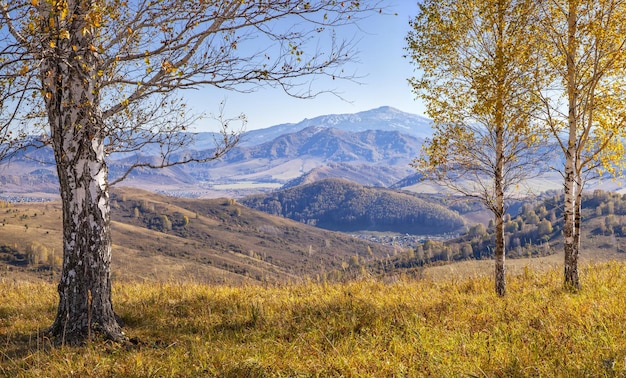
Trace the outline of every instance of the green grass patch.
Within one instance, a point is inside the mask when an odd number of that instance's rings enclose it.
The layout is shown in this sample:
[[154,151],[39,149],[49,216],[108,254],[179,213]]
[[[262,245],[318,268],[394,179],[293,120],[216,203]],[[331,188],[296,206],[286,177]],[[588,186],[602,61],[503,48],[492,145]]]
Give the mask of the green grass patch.
[[342,284],[298,284],[274,287],[250,286],[241,287],[164,283],[127,283],[116,285],[113,296],[116,310],[126,323],[125,331],[133,343],[121,345],[96,340],[83,348],[52,347],[42,332],[54,319],[57,299],[54,284],[0,283],[0,375],[10,377],[181,377],[204,376],[229,377],[344,377],[468,376],[489,377],[532,376],[626,376],[626,263],[609,263],[586,267],[581,273],[584,288],[578,295],[563,291],[560,269],[542,273],[529,270],[510,278],[507,297],[499,298],[493,293],[493,283],[487,276],[459,281],[406,280],[390,283],[367,280]]

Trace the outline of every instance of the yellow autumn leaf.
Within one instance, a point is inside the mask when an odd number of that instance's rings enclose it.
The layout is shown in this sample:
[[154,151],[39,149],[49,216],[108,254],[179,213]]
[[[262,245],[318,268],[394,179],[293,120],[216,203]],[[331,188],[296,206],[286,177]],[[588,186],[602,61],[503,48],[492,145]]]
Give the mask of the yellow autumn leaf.
[[38,4],[38,0],[32,0],[31,2],[32,6],[36,7]]
[[68,39],[70,38],[70,34],[69,33],[66,29],[62,29],[59,34],[59,38],[62,39]]
[[20,75],[24,75],[29,71],[29,67],[28,65],[24,65],[19,72]]
[[50,42],[49,44],[51,48],[55,48],[56,45],[54,41],[50,41]]

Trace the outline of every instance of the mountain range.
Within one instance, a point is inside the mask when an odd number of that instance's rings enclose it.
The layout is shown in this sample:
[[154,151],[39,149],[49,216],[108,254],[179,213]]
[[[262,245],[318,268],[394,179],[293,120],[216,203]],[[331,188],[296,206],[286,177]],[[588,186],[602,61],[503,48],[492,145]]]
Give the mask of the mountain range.
[[[320,116],[310,119],[305,119],[297,123],[282,124],[263,129],[247,131],[241,145],[254,145],[270,141],[282,135],[296,132],[311,126],[330,128],[351,132],[357,132],[370,130],[395,131],[418,138],[426,138],[432,135],[432,120],[418,115],[403,112],[390,106],[385,106],[353,114],[336,114]],[[206,134],[203,140],[212,141]]]
[[[441,188],[423,182],[409,164],[420,152],[423,141],[433,133],[432,122],[421,116],[405,113],[391,107],[382,107],[355,114],[326,115],[291,124],[284,124],[244,133],[240,144],[218,160],[201,164],[190,164],[157,170],[135,169],[122,184],[172,196],[194,198],[242,197],[305,184],[328,178],[343,178],[362,185],[435,193],[441,192]],[[26,196],[35,198],[58,197],[58,186],[52,152],[48,147],[24,152],[0,166],[0,197]],[[132,163],[138,161],[153,161],[159,158],[159,151],[145,149],[137,152],[111,155],[108,162],[111,180],[125,172]],[[194,142],[185,147],[185,154],[208,155],[213,151],[216,133],[198,133]],[[559,173],[551,173],[528,183],[536,194],[551,189],[561,189]],[[586,188],[620,191],[619,183],[610,179],[590,183]]]
[[[181,197],[236,197],[265,192],[285,186],[291,186],[323,178],[336,177],[346,178],[361,184],[388,187],[414,172],[408,164],[418,154],[425,137],[432,133],[429,119],[402,112],[389,106],[354,114],[328,115],[304,120],[298,123],[278,125],[265,129],[246,132],[240,144],[220,159],[205,164],[191,164],[157,170],[137,169],[122,184]],[[52,150],[44,148],[23,153],[0,167],[0,182],[3,195],[19,194],[54,195],[58,192]],[[145,149],[132,154],[112,154],[108,161],[111,180],[123,173],[135,160],[148,161],[158,158],[158,152]],[[193,143],[187,146],[184,153],[193,154],[210,154],[214,147],[215,133],[199,133]]]

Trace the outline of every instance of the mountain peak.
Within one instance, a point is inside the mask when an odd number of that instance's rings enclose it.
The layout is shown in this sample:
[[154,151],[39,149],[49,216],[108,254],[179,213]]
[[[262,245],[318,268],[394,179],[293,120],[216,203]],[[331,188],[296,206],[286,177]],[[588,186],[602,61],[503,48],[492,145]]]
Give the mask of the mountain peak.
[[401,113],[405,113],[398,109],[391,106],[380,106],[380,107],[372,109],[362,112],[363,113],[367,113],[371,112],[378,113],[386,112]]
[[383,106],[376,108],[356,113],[330,114],[303,120],[297,123],[282,124],[263,129],[253,130],[247,133],[245,137],[246,145],[258,144],[270,141],[283,134],[296,132],[312,126],[337,129],[350,132],[360,132],[368,130],[397,131],[419,138],[425,138],[432,135],[432,121],[419,115],[407,113],[390,106]]

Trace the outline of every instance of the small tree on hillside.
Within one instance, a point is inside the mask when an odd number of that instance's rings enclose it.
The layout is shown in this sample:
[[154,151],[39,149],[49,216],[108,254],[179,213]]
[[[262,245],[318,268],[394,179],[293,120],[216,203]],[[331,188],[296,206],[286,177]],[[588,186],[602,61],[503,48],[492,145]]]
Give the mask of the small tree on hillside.
[[495,291],[502,296],[506,293],[504,261],[505,257],[504,222],[507,195],[524,180],[537,173],[538,162],[542,160],[535,148],[540,139],[533,118],[540,104],[532,94],[537,83],[534,77],[536,54],[527,43],[529,36],[536,32],[535,7],[532,0],[425,0],[420,6],[420,13],[411,24],[412,29],[407,38],[409,57],[419,71],[419,76],[411,80],[415,93],[426,103],[427,113],[434,121],[434,135],[426,144],[422,156],[414,161],[414,167],[425,173],[426,178],[434,180],[461,194],[480,199],[493,214],[495,226]]
[[334,39],[333,28],[353,21],[362,12],[372,10],[372,2],[321,0],[225,0],[216,1],[164,0],[14,0],[0,5],[0,76],[5,84],[18,83],[16,98],[31,98],[35,115],[41,113],[48,127],[56,163],[63,206],[63,268],[58,290],[60,295],[56,320],[49,331],[64,342],[79,343],[96,333],[115,340],[125,339],[111,305],[111,233],[107,155],[117,152],[136,152],[150,146],[160,149],[160,158],[154,161],[135,160],[131,168],[144,167],[157,168],[192,162],[205,162],[220,157],[237,143],[240,135],[229,126],[232,120],[217,117],[224,127],[214,149],[198,155],[182,151],[193,135],[184,132],[194,118],[186,113],[177,91],[208,86],[249,92],[262,84],[277,86],[294,96],[305,98],[315,95],[308,78],[314,76],[345,77],[340,67],[352,58],[354,52],[348,43]]

